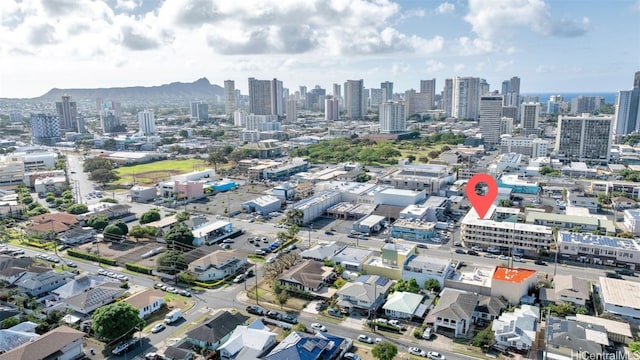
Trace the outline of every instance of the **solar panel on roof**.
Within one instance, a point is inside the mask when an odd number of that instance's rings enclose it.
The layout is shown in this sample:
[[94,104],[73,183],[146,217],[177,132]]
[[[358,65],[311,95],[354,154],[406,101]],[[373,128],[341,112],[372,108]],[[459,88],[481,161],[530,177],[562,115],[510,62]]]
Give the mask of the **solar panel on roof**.
[[390,280],[385,277],[379,277],[376,281],[376,285],[381,286],[385,286],[388,282]]
[[318,348],[323,349],[327,346],[329,342],[327,340],[323,339],[319,341],[318,341],[316,345]]
[[306,350],[310,352],[312,352],[316,345],[316,341],[310,339],[305,342],[305,343],[302,347]]

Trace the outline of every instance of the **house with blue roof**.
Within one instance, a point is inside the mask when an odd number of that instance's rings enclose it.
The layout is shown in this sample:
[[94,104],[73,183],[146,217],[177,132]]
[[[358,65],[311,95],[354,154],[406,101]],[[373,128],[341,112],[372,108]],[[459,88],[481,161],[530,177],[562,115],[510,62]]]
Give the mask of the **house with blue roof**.
[[265,360],[330,360],[336,358],[351,346],[351,340],[325,333],[311,335],[294,331],[264,357]]

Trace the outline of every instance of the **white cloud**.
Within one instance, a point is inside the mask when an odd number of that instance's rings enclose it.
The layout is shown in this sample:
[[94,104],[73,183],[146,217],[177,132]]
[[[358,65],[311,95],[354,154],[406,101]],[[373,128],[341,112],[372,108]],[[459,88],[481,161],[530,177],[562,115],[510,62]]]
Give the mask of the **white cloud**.
[[445,3],[441,3],[436,9],[436,12],[440,14],[445,14],[453,12],[455,9],[455,5],[451,3],[447,2],[443,2]]
[[425,64],[426,66],[425,71],[428,73],[436,73],[441,71],[445,69],[446,65],[443,63],[438,61],[432,60],[428,60]]
[[410,65],[403,62],[398,62],[400,63],[393,63],[391,67],[391,74],[396,75],[409,72],[411,68],[411,66]]
[[456,64],[453,69],[455,74],[458,74],[466,68],[466,65],[464,64]]
[[479,38],[472,39],[468,37],[459,37],[456,42],[458,54],[465,56],[474,55],[478,55],[490,53],[495,50],[492,41]]
[[464,19],[472,25],[472,30],[480,37],[484,39],[493,39],[509,37],[516,31],[515,27],[524,27],[546,36],[570,37],[582,35],[588,31],[589,22],[587,18],[577,20],[562,19],[557,21],[552,18],[549,8],[544,0],[469,0],[469,10]]
[[116,4],[116,8],[119,9],[130,11],[134,10],[142,5],[142,0],[117,0]]

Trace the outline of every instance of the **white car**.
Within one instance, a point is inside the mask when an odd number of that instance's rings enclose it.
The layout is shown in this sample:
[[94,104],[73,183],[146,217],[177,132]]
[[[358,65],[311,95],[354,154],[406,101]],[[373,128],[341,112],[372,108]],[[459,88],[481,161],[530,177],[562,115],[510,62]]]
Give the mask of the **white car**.
[[322,332],[327,332],[327,328],[323,325],[318,323],[313,323],[310,325],[312,329]]
[[484,257],[489,258],[496,258],[496,255],[495,255],[491,253],[488,253],[484,254]]
[[173,346],[177,344],[181,341],[181,338],[172,338],[168,340],[167,343],[168,346]]
[[508,257],[504,255],[501,255],[497,258],[500,260],[508,260]]
[[524,263],[525,261],[524,259],[520,257],[514,256],[513,259],[514,262],[519,262]]
[[422,357],[427,357],[427,353],[423,350],[417,347],[409,347],[408,351],[410,354]]
[[362,342],[370,344],[373,344],[373,342],[372,338],[363,334],[359,334],[361,335],[358,335],[358,339],[361,343]]
[[156,333],[160,332],[166,328],[166,326],[162,323],[158,323],[153,327],[151,331],[152,333]]
[[428,351],[427,357],[432,360],[446,360],[445,356],[439,353],[434,351],[430,351],[429,353]]

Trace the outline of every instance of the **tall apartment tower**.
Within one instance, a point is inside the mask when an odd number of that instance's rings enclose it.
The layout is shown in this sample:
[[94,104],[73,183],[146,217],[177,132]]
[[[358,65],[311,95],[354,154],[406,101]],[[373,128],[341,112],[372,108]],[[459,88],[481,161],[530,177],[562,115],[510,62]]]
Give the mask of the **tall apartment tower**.
[[391,101],[393,98],[393,82],[385,81],[386,82],[382,82],[380,87],[383,89],[383,99],[386,103],[386,101]]
[[539,135],[540,132],[538,128],[540,113],[540,103],[523,103],[521,106],[520,120],[521,120],[522,135],[527,136],[533,134]]
[[616,136],[620,137],[640,130],[640,71],[635,73],[634,78],[633,89],[619,92],[616,100],[615,115],[615,132]]
[[425,94],[427,105],[428,110],[432,110],[435,106],[436,86],[436,78],[429,80],[420,80],[420,93]]
[[404,100],[405,98],[405,113],[407,118],[415,114],[426,112],[429,108],[428,104],[429,100],[427,93],[417,92],[413,89],[405,91]]
[[370,91],[370,108],[372,109],[379,110],[379,106],[384,102],[383,97],[383,89],[371,88]]
[[232,80],[225,80],[224,83],[225,108],[225,113],[228,115],[232,114],[237,108],[236,94],[235,87],[235,82]]
[[258,80],[254,78],[248,78],[249,102],[249,113],[257,115],[271,115],[271,81],[267,80]]
[[333,86],[333,97],[337,99],[341,97],[341,86],[340,84],[334,83]]
[[153,111],[142,111],[138,112],[139,131],[142,135],[146,135],[155,134],[156,132],[155,119]]
[[453,80],[452,107],[452,116],[461,119],[470,119],[477,120],[479,113],[480,91],[480,79],[472,77],[455,77]]
[[307,86],[299,86],[300,95],[300,99],[301,101],[305,101],[307,93]]
[[484,139],[485,144],[495,145],[500,143],[502,110],[502,96],[483,96],[480,98],[479,115],[479,127]]
[[453,115],[452,107],[453,99],[453,79],[445,79],[445,84],[443,88],[442,95],[441,94],[442,109],[448,117]]
[[383,133],[390,134],[404,132],[406,129],[406,124],[405,105],[397,102],[386,102],[380,105],[379,115],[380,121],[380,132]]
[[613,117],[601,116],[591,116],[588,114],[582,114],[582,116],[559,116],[557,133],[555,146],[555,150],[560,160],[566,163],[571,161],[609,163],[613,126]]
[[208,106],[207,104],[203,102],[194,101],[190,103],[191,107],[191,111],[190,116],[191,121],[205,120],[208,119]]
[[326,98],[325,101],[325,120],[328,121],[335,121],[339,120],[340,116],[339,109],[339,99],[338,99],[334,97],[332,98]]
[[364,83],[362,79],[360,80],[348,80],[345,84],[345,107],[347,112],[347,116],[352,119],[362,119],[364,116],[364,110],[363,106],[364,102]]
[[293,123],[297,121],[297,101],[295,100],[287,100],[286,113],[286,121],[289,123]]
[[74,132],[78,131],[77,121],[78,117],[77,108],[77,104],[75,101],[71,101],[71,96],[64,94],[61,102],[56,102],[56,108],[58,117],[60,124],[60,130],[65,131]]
[[36,114],[31,114],[31,121],[32,141],[34,144],[47,145],[53,145],[60,140],[61,134],[59,119],[56,115]]
[[600,109],[602,103],[604,99],[599,96],[584,96],[580,95],[580,96],[571,99],[571,114],[575,114],[578,115],[586,113],[592,113]]
[[501,95],[503,95],[503,106],[519,106],[520,88],[520,77],[513,77],[509,80],[502,81]]

